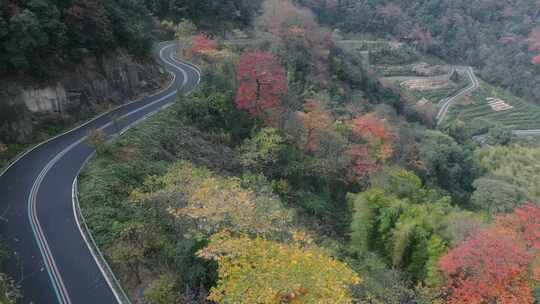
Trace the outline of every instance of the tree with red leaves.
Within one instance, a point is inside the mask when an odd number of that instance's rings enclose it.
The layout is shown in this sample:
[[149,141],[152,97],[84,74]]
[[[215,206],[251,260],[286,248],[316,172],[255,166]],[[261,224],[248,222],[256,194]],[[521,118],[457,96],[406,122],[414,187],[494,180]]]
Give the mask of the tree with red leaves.
[[378,152],[377,159],[383,161],[389,158],[393,152],[392,143],[394,136],[388,129],[384,121],[379,119],[374,114],[370,114],[360,115],[351,121],[349,125],[353,134],[367,141]]
[[332,120],[329,114],[320,102],[314,99],[308,99],[304,105],[304,111],[300,111],[295,114],[302,125],[302,144],[304,152],[314,152],[318,150],[321,139],[331,124]]
[[371,114],[359,115],[348,124],[351,131],[355,138],[362,140],[364,142],[360,144],[357,143],[350,145],[346,153],[351,158],[351,168],[349,171],[349,179],[357,180],[379,169],[385,160],[387,160],[393,153],[392,143],[394,138],[393,134],[388,129],[384,121],[377,118],[374,114],[370,113]]
[[[529,46],[529,50],[532,51],[540,51],[540,27],[538,27],[531,32],[528,39],[527,39]],[[540,54],[534,56],[531,61],[534,64],[540,64]]]
[[200,34],[192,38],[191,46],[188,51],[188,53],[197,56],[212,56],[216,52],[217,48],[217,43],[204,34]]
[[358,136],[366,139],[370,141],[379,139],[384,140],[390,139],[391,137],[387,130],[383,121],[379,119],[373,114],[369,113],[364,115],[359,115],[354,119],[350,123],[351,130],[354,134]]
[[311,10],[295,5],[293,0],[266,0],[263,5],[263,13],[258,19],[258,25],[261,29],[270,33],[272,38],[272,45],[280,56],[281,60],[286,67],[291,67],[289,78],[302,81],[308,79],[323,86],[329,82],[327,69],[329,50],[333,43],[331,32],[319,26],[316,19]]
[[345,153],[350,159],[350,167],[347,173],[347,177],[349,181],[358,182],[364,177],[378,170],[380,166],[379,165],[366,145],[355,144],[348,147]]
[[449,304],[482,304],[486,303],[518,304],[533,303],[532,290],[532,285],[540,282],[538,267],[540,243],[540,206],[529,203],[517,208],[512,214],[498,217],[491,226],[475,233],[467,240],[452,250],[439,261],[440,270],[445,278]]
[[257,51],[245,53],[241,58],[237,70],[237,78],[239,85],[236,94],[235,100],[237,108],[248,112],[254,118],[259,118],[264,120],[269,125],[275,125],[281,110],[281,98],[288,93],[287,77],[284,69],[278,60],[269,53]]

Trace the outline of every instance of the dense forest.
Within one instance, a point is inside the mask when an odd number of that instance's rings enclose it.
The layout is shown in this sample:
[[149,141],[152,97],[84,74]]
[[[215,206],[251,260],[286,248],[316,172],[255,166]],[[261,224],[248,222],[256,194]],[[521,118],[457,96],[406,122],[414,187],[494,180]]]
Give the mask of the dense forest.
[[[180,54],[203,66],[203,82],[195,92],[114,144],[94,143],[100,153],[84,173],[81,185],[81,202],[93,230],[130,294],[144,288],[142,300],[151,303],[314,303],[534,303],[538,279],[534,273],[537,257],[538,206],[529,202],[539,201],[534,181],[540,177],[535,169],[539,150],[534,142],[517,143],[499,125],[489,130],[487,147],[475,142],[461,121],[450,122],[437,130],[410,109],[400,92],[382,86],[366,63],[338,46],[330,29],[320,26],[311,11],[284,0],[265,0],[260,14],[255,17],[248,44],[226,39],[217,33],[192,35],[197,25],[184,20],[178,26],[167,22],[185,47]],[[382,37],[393,37],[399,33],[382,26],[380,17],[353,16],[354,10],[342,8],[334,19],[319,12],[318,20],[343,27],[353,22],[365,22],[372,32],[386,33]],[[396,61],[392,54],[381,53],[379,60]],[[420,56],[409,50],[407,56]]]
[[[84,54],[105,52],[111,47],[124,48],[139,56],[147,56],[154,40],[176,39],[179,47],[176,56],[199,65],[203,73],[199,88],[111,142],[98,128],[89,132],[85,142],[98,152],[80,175],[79,195],[82,211],[92,233],[122,285],[134,302],[149,304],[194,303],[275,303],[504,304],[539,303],[540,299],[540,164],[539,138],[516,138],[509,127],[486,120],[479,138],[458,117],[437,125],[435,105],[427,100],[428,92],[419,90],[411,97],[381,81],[383,71],[397,77],[424,74],[453,83],[433,95],[441,100],[455,95],[472,82],[444,62],[474,65],[483,79],[535,101],[539,96],[540,31],[536,28],[540,11],[537,1],[472,1],[290,0],[164,1],[84,0],[48,2],[44,0],[9,2],[2,14],[6,31],[0,32],[1,64],[6,73],[26,72],[44,57],[51,66],[78,61]],[[0,274],[0,293],[11,304],[21,297],[15,282]],[[343,45],[344,39],[362,47],[355,53]],[[364,51],[363,47],[383,44],[382,51]],[[460,98],[471,104],[472,92]],[[486,93],[502,98],[495,89]]]
[[423,51],[429,52],[455,63],[472,65],[479,69],[482,77],[486,80],[510,89],[515,93],[537,102],[540,100],[540,88],[536,85],[540,82],[539,51],[540,4],[534,0],[519,0],[497,1],[476,0],[470,1],[461,0],[453,1],[425,0],[390,1],[372,0],[298,0],[297,2],[311,7],[323,23],[336,27],[345,32],[370,33],[380,37],[393,37],[397,39],[410,42]]
[[81,0],[21,0],[1,0],[0,5],[0,75],[10,73],[27,73],[45,78],[51,67],[78,62],[87,54],[98,55],[116,48],[124,48],[134,55],[147,56],[156,38],[152,34],[156,20],[167,19],[177,22],[183,18],[189,18],[205,29],[210,29],[219,25],[220,29],[225,30],[248,25],[260,2],[247,0],[239,1],[218,1],[214,0],[194,1],[171,1]]

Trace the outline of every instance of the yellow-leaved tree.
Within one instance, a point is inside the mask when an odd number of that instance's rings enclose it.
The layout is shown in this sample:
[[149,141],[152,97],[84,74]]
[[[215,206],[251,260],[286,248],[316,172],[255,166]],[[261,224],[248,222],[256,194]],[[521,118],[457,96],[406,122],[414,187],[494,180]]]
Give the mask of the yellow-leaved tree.
[[207,247],[199,251],[198,255],[203,258],[217,261],[218,265],[219,279],[216,287],[212,288],[208,299],[217,303],[258,303],[262,304],[299,303],[352,303],[352,298],[348,288],[352,285],[359,284],[361,280],[347,265],[334,259],[326,254],[323,250],[313,246],[308,248],[304,247],[296,241],[289,245],[263,239],[259,237],[253,239],[246,236],[234,237],[226,232],[220,232],[212,236]]
[[217,176],[207,169],[194,166],[192,163],[181,161],[174,165],[164,177],[153,177],[147,180],[145,192],[137,191],[133,192],[131,198],[135,201],[144,201],[161,199],[165,198],[169,213],[183,221],[192,221],[194,226],[191,232],[208,235],[224,230],[255,235],[274,235],[280,233],[287,233],[292,216],[291,211],[285,209],[277,196],[271,193],[258,191],[244,186],[239,178]]

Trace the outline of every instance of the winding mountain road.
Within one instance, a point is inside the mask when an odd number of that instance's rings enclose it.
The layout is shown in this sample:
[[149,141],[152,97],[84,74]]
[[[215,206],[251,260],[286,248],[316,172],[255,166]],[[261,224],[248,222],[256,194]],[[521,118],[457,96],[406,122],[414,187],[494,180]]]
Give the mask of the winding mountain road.
[[[436,117],[437,121],[437,124],[440,124],[445,118],[451,105],[462,97],[472,92],[480,87],[480,83],[474,72],[473,67],[467,66],[469,67],[459,67],[455,69],[462,72],[466,72],[469,78],[471,84],[467,87],[462,90],[452,97],[446,98],[440,101],[440,107],[438,113]],[[540,136],[540,129],[530,129],[528,130],[512,130],[512,134],[516,136]],[[486,134],[482,135],[478,135],[473,137],[476,141],[484,141]]]
[[159,44],[154,52],[156,59],[173,77],[172,82],[160,92],[135,102],[131,102],[112,111],[99,116],[76,128],[41,144],[20,157],[0,175],[0,231],[1,241],[10,253],[10,258],[5,262],[4,269],[21,286],[24,297],[21,303],[48,304],[52,303],[71,304],[106,304],[123,302],[111,279],[107,276],[85,236],[79,222],[75,201],[72,195],[72,185],[88,158],[93,154],[93,150],[84,143],[88,131],[95,128],[101,128],[110,137],[122,132],[112,121],[121,116],[124,130],[163,108],[175,102],[177,94],[185,94],[193,90],[200,82],[200,73],[197,67],[174,58],[175,44],[171,42]]
[[460,91],[455,95],[451,97],[441,100],[441,105],[438,112],[437,117],[436,115],[437,124],[440,124],[445,118],[451,105],[460,98],[468,94],[477,89],[480,85],[472,67],[460,67],[455,69],[466,73],[469,79],[471,84],[467,87]]

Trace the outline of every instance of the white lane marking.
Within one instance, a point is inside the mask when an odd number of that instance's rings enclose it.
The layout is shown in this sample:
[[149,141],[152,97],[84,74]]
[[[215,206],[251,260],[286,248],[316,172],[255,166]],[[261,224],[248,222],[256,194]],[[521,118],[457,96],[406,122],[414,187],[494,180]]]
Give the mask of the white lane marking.
[[[114,295],[118,303],[123,303],[122,298],[126,299],[126,303],[131,303],[125,292],[121,287],[118,281],[97,245],[88,227],[80,209],[77,193],[77,182],[78,180],[76,176],[72,185],[72,207],[75,220],[80,233],[82,236],[85,243],[95,262]],[[96,152],[92,152],[83,163],[77,174],[77,176],[79,175],[81,170],[85,167],[86,164]],[[117,290],[109,279],[108,273],[112,274],[112,278],[116,283],[114,285],[118,286],[120,291]],[[84,226],[84,231],[81,224],[82,219]],[[88,241],[88,236],[92,240]],[[122,296],[118,293],[122,293]],[[107,270],[104,268],[107,267]]]
[[200,83],[202,76],[202,69],[198,66],[194,64],[177,59],[172,53],[170,56],[170,58],[171,60],[177,63],[189,66],[189,67],[193,68],[198,75],[196,86],[198,86]]
[[[92,236],[91,232],[85,224],[85,228],[94,245],[93,248],[88,239],[83,231],[83,227],[81,225],[77,213],[78,211],[84,223],[85,221],[80,208],[76,188],[78,176],[89,160],[94,154],[93,152],[84,162],[78,172],[72,184],[72,202],[74,215],[80,232],[89,250],[111,290],[112,290],[118,303],[123,303],[119,295],[113,285],[117,285],[127,302],[130,303],[129,296],[128,298],[115,276]],[[117,136],[124,134],[129,129],[135,125],[145,120],[152,115],[157,112],[172,105],[174,102],[170,102],[138,119],[121,130]],[[180,70],[182,69],[177,67],[174,64],[166,60],[162,57],[162,60],[168,64]],[[182,70],[185,80],[183,86],[187,83],[187,73],[183,70]],[[107,271],[111,274],[112,280],[106,273]],[[103,128],[105,128],[111,124],[106,124]],[[163,54],[160,51],[160,57]]]
[[[40,186],[45,176],[50,170],[59,160],[63,156],[77,145],[81,143],[85,140],[85,136],[69,146],[52,159],[39,174],[32,187],[28,202],[29,204],[28,208],[29,218],[34,235],[43,258],[57,297],[60,303],[70,304],[71,302],[68,294],[51,252],[48,244],[43,232],[37,216],[36,205],[36,197]],[[144,109],[176,94],[177,90],[174,91],[144,106],[130,112],[121,117],[127,117]],[[171,66],[181,70],[170,63],[163,58],[163,50],[171,46],[168,46],[160,50],[160,57]],[[76,128],[62,134],[64,135],[78,129],[96,119],[94,119]],[[167,88],[159,92],[158,94],[170,88],[176,79],[174,78]],[[106,281],[114,292],[109,279],[105,277]],[[100,128],[105,128],[111,125],[111,121]],[[19,160],[25,155],[34,149],[32,149],[17,159],[15,162]],[[54,139],[53,138],[40,144],[41,145]],[[62,136],[58,134],[55,138]],[[9,169],[10,165],[3,173]],[[99,116],[107,114],[105,113]]]
[[28,199],[28,214],[34,236],[37,242],[44,261],[45,266],[47,270],[57,297],[60,303],[66,304],[70,304],[71,300],[63,282],[62,278],[52,254],[38,218],[37,219],[36,200],[37,194],[40,186],[43,181],[46,174],[58,160],[70,150],[84,140],[84,138],[73,143],[52,159],[44,168],[40,173],[34,182]]
[[[142,97],[127,103],[123,104],[108,111],[101,113],[84,123],[69,130],[55,136],[44,141],[40,143],[20,154],[6,167],[0,172],[0,178],[14,165],[20,160],[28,154],[43,145],[58,138],[82,128],[100,118],[106,115],[132,104],[143,101],[145,98],[154,96],[158,95],[167,90],[170,89],[175,82],[176,78],[176,74],[168,72],[174,77],[165,88],[160,90],[149,96]],[[171,46],[167,46],[167,47],[160,49],[160,57],[162,57],[163,50]]]

